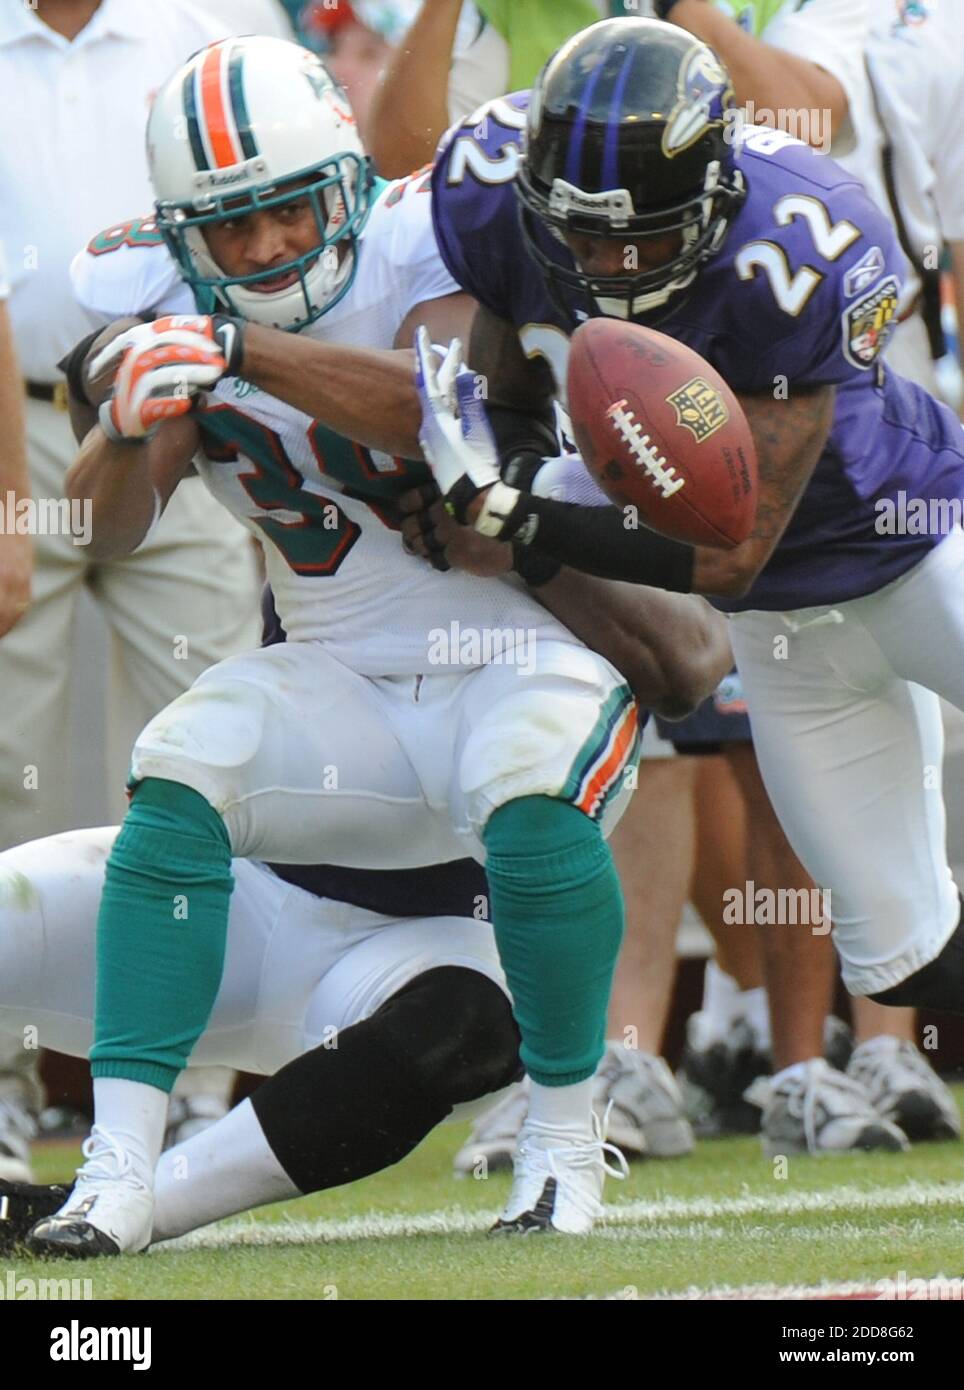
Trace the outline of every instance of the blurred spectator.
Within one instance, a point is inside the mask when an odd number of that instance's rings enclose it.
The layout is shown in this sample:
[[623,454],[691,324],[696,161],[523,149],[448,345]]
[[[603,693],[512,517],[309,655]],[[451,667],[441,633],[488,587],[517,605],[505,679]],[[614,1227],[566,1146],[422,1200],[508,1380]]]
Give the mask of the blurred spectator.
[[[895,370],[920,382],[937,395],[941,386],[933,362],[947,349],[941,334],[940,269],[942,245],[947,248],[954,282],[958,324],[964,323],[964,144],[956,136],[964,100],[964,6],[951,0],[934,0],[926,6],[879,7],[866,57],[880,123],[875,141],[868,143],[853,167],[880,205],[891,211],[914,273],[904,293],[918,309],[900,326],[886,357]],[[954,404],[960,407],[959,382]]]
[[293,24],[281,0],[193,0],[194,4],[212,20],[220,38],[229,35],[253,34],[264,35],[295,41],[297,37]]
[[305,9],[303,23],[315,46],[321,54],[327,68],[346,91],[356,118],[363,143],[367,146],[368,116],[373,91],[391,53],[391,43],[383,30],[390,34],[396,25],[396,5],[382,5],[378,12],[363,17],[359,3],[353,6],[344,0],[327,3],[317,3]]
[[[5,137],[0,151],[0,236],[8,255],[10,321],[26,384],[26,426],[30,480],[35,499],[62,498],[64,473],[76,454],[58,362],[95,324],[72,299],[68,270],[76,250],[103,228],[117,227],[117,235],[151,235],[135,219],[152,208],[143,135],[148,103],[169,72],[220,33],[202,12],[179,0],[37,0],[0,8],[0,99]],[[70,657],[75,605],[82,585],[95,597],[111,629],[114,653],[108,729],[101,708],[87,713],[92,738],[99,748],[106,741],[113,816],[121,820],[130,748],[141,727],[211,664],[258,641],[258,580],[254,549],[247,534],[194,479],[181,486],[155,530],[134,555],[120,562],[90,566],[85,557],[82,526],[36,535],[33,601],[25,616],[0,644],[0,675],[6,711],[0,729],[0,847],[68,829]],[[40,1099],[36,1052],[17,1048],[0,1056],[0,1176],[26,1176],[29,1166],[28,1138]]]
[[548,58],[571,34],[605,16],[607,10],[603,0],[475,0],[475,6],[456,0],[426,0],[392,55],[373,99],[366,142],[379,170],[387,178],[399,177],[431,160],[439,139],[449,125],[463,119],[486,100],[529,85]]
[[7,303],[9,290],[3,253],[0,247],[0,518],[0,638],[22,618],[29,604],[32,566],[32,539],[16,532],[17,507],[21,500],[29,498],[30,490],[26,458],[22,380],[17,360]]
[[314,49],[318,47],[317,34],[310,31],[305,22],[306,18],[314,8],[314,0],[280,0],[281,5],[294,32],[296,40],[304,45]]
[[796,0],[770,0],[766,3],[747,3],[740,0],[625,0],[614,8],[631,15],[655,15],[687,30],[711,46],[725,63],[732,79],[737,102],[749,110],[750,120],[776,126],[838,158],[853,151],[874,119],[862,60],[870,29],[871,0],[809,0],[804,6]]

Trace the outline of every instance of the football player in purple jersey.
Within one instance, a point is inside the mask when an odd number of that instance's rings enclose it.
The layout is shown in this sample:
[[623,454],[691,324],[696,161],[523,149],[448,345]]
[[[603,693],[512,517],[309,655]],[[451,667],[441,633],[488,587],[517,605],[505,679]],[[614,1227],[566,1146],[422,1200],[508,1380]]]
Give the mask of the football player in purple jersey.
[[[855,181],[824,156],[772,129],[739,130],[727,74],[709,48],[671,24],[623,18],[600,22],[575,37],[548,63],[532,92],[497,101],[451,132],[435,166],[432,208],[441,252],[455,278],[481,302],[466,355],[473,373],[483,376],[495,436],[485,445],[476,420],[466,447],[423,340],[423,440],[449,511],[463,525],[590,573],[707,595],[727,612],[767,789],[794,848],[817,883],[831,892],[836,942],[850,992],[891,1003],[959,1010],[964,1006],[964,927],[945,852],[938,693],[964,708],[964,539],[958,518],[964,493],[964,438],[954,414],[881,363],[905,265],[891,226]],[[695,547],[630,527],[577,465],[543,464],[541,442],[551,400],[564,385],[568,338],[581,321],[598,314],[638,321],[690,345],[722,373],[737,393],[754,433],[759,462],[759,508],[752,536],[731,552]]]

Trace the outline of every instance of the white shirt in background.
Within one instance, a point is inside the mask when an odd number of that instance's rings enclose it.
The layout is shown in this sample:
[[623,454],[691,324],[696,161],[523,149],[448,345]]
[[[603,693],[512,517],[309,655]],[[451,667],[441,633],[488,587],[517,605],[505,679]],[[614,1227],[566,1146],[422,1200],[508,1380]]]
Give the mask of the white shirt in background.
[[[755,38],[814,63],[838,79],[848,98],[849,114],[839,129],[828,152],[843,163],[864,137],[867,127],[872,134],[875,124],[863,56],[870,30],[872,9],[884,0],[809,0],[801,5],[801,0],[713,0],[717,8]],[[644,17],[654,17],[651,0],[641,0],[635,12]],[[820,145],[823,132],[815,130],[812,138],[798,131],[790,130],[814,145]]]
[[869,46],[868,60],[884,121],[892,141],[896,190],[911,246],[920,253],[944,241],[964,240],[964,0],[930,0],[916,8],[914,22],[900,21],[889,7],[883,7]]
[[848,168],[848,160],[875,125],[864,61],[864,53],[869,36],[873,6],[870,0],[811,0],[801,7],[798,0],[787,0],[759,30],[749,24],[749,14],[761,7],[736,0],[716,0],[717,6],[739,21],[742,15],[751,33],[771,45],[815,64],[838,79],[848,99],[849,113],[830,145],[829,152]]
[[15,2],[0,5],[0,118],[4,137],[0,144],[0,238],[6,247],[12,323],[25,378],[43,383],[60,380],[56,362],[97,323],[74,302],[69,277],[70,263],[78,248],[104,227],[150,212],[152,204],[144,144],[146,117],[155,92],[177,66],[219,35],[206,16],[183,0],[104,0],[86,27],[71,43],[42,22],[29,6]]
[[237,35],[263,35],[295,41],[296,37],[286,12],[278,0],[193,0],[194,5],[208,16],[219,30],[218,38]]

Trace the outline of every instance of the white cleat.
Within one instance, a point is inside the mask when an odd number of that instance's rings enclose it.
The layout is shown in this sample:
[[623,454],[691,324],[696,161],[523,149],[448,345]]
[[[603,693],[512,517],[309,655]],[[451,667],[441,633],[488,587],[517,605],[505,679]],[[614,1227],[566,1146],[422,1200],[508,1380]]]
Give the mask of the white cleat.
[[763,1108],[761,1135],[764,1151],[768,1157],[801,1153],[814,1155],[862,1150],[904,1151],[909,1147],[907,1139],[900,1129],[875,1110],[865,1089],[851,1077],[830,1067],[823,1058],[814,1058],[790,1074],[782,1073],[773,1079],[759,1078],[752,1089],[766,1092],[760,1098]]
[[947,1087],[913,1043],[882,1034],[857,1046],[847,1066],[847,1073],[865,1088],[877,1113],[902,1129],[912,1142],[961,1138],[960,1116],[952,1096]]
[[36,1137],[37,1127],[30,1113],[16,1102],[0,1100],[0,1180],[17,1183],[33,1183],[31,1163],[31,1141]]
[[607,1136],[629,1157],[676,1158],[691,1152],[695,1142],[692,1128],[684,1112],[684,1102],[678,1083],[663,1058],[640,1052],[610,1041],[594,1078],[593,1107],[601,1121],[608,1115]]
[[475,1122],[469,1138],[456,1154],[452,1164],[457,1177],[473,1176],[484,1177],[490,1172],[511,1169],[520,1133],[527,1114],[529,1101],[529,1085],[527,1077],[508,1088],[502,1098],[481,1114]]
[[68,1199],[55,1214],[38,1221],[27,1236],[25,1245],[30,1254],[56,1257],[84,1258],[140,1251],[149,1245],[152,1229],[153,1191],[134,1174],[131,1156],[109,1132],[95,1125],[81,1149],[86,1163],[78,1170],[76,1182]]
[[[603,1212],[602,1194],[606,1175],[622,1180],[628,1175],[628,1164],[618,1148],[603,1141],[598,1119],[594,1119],[594,1137],[564,1142],[553,1140],[533,1126],[526,1124],[520,1135],[514,1162],[514,1182],[503,1214],[490,1233],[527,1235],[554,1232],[572,1235],[587,1235]],[[606,1162],[606,1155],[614,1156],[616,1167]]]

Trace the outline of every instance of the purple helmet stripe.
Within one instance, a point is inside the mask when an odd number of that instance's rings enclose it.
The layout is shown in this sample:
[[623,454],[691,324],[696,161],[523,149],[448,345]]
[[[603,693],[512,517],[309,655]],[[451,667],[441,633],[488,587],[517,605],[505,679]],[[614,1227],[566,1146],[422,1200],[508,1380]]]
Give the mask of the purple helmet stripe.
[[580,187],[580,177],[581,159],[588,112],[596,82],[605,67],[605,63],[599,63],[590,74],[581,98],[578,112],[574,123],[571,141],[568,148],[565,175],[566,181],[576,187]]
[[630,69],[638,49],[628,45],[623,63],[615,83],[604,138],[602,169],[601,173],[602,181],[601,187],[605,190],[613,189],[618,186],[618,166],[617,159],[621,104]]

